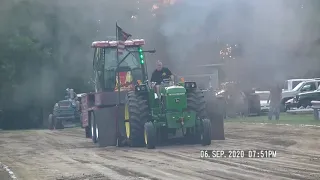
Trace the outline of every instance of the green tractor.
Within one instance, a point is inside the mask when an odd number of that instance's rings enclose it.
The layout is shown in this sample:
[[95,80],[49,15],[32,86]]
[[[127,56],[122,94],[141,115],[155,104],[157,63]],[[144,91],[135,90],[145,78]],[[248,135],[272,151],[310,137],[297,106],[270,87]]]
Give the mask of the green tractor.
[[166,141],[169,137],[184,137],[188,142],[195,143],[200,143],[203,145],[211,145],[211,121],[207,118],[206,111],[206,103],[202,92],[198,90],[197,86],[195,82],[182,82],[175,85],[165,80],[160,86],[160,98],[154,90],[147,82],[135,86],[135,91],[129,91],[126,97],[125,112],[125,119],[126,135],[129,141],[129,145],[136,146],[146,145],[147,148],[155,148],[156,144],[162,141]]
[[87,93],[82,98],[82,111],[81,115],[82,123],[87,138],[92,138],[93,143],[99,143],[99,147],[112,146],[121,146],[128,145],[134,147],[141,147],[145,146],[150,149],[154,148],[158,144],[173,138],[181,139],[189,143],[198,143],[204,145],[210,145],[212,137],[211,121],[208,119],[205,99],[203,93],[197,87],[196,82],[176,82],[166,80],[160,85],[159,92],[155,92],[154,83],[148,81],[147,63],[144,58],[144,53],[154,53],[155,51],[147,51],[143,50],[144,40],[139,39],[135,40],[129,40],[125,42],[126,49],[117,61],[116,57],[117,52],[116,47],[117,41],[104,41],[94,42],[92,46],[95,50],[93,63],[94,77],[93,83],[96,91],[92,93]]

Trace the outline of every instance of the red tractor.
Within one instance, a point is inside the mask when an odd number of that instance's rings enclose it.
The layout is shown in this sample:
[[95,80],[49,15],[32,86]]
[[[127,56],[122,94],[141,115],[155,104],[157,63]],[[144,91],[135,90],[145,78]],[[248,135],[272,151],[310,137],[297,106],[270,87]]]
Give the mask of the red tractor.
[[97,41],[92,43],[92,48],[94,49],[93,66],[93,75],[94,73],[93,83],[95,88],[95,92],[83,94],[81,98],[81,116],[82,126],[85,130],[86,137],[91,138],[94,143],[98,143],[102,147],[107,146],[124,145],[126,138],[124,123],[120,123],[125,119],[124,107],[126,94],[131,90],[134,90],[135,86],[138,82],[143,82],[147,81],[147,74],[144,63],[144,52],[154,53],[156,51],[146,51],[142,50],[142,46],[146,43],[143,39],[125,40],[125,51],[117,57],[117,47],[119,43],[118,41]]

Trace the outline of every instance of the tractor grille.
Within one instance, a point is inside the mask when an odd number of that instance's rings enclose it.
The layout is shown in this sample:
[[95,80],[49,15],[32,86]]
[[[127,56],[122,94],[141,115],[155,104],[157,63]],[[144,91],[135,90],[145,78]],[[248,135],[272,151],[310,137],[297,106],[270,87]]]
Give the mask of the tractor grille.
[[75,113],[75,109],[69,106],[70,107],[62,107],[60,106],[57,110],[56,108],[56,112],[55,112],[57,116],[63,116],[61,117],[66,116],[73,116]]
[[68,107],[68,109],[71,105],[71,103],[69,102],[59,102],[59,107]]

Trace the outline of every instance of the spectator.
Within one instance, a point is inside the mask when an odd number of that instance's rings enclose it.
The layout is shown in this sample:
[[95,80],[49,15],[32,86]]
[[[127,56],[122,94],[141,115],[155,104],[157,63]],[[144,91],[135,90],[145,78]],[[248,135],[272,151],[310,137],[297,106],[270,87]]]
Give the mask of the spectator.
[[275,85],[275,86],[271,88],[269,97],[267,103],[269,103],[270,102],[268,118],[270,120],[272,120],[273,115],[275,115],[275,119],[278,120],[279,120],[280,113],[280,109],[282,96],[282,89],[280,85],[278,84]]

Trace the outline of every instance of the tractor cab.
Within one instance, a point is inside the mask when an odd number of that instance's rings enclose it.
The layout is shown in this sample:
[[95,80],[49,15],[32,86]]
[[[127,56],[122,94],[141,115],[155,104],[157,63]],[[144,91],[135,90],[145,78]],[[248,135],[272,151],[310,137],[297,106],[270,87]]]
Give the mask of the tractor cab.
[[[92,43],[92,47],[94,48],[94,59],[93,61],[94,79],[95,92],[106,92],[117,91],[120,89],[120,91],[126,91],[133,90],[138,81],[145,81],[144,59],[144,55],[142,51],[142,46],[146,42],[142,39],[137,39],[133,40],[129,40],[125,41],[125,48],[121,54],[117,49],[119,41],[97,41]],[[119,58],[116,57],[118,52]],[[120,88],[118,88],[119,84]]]

